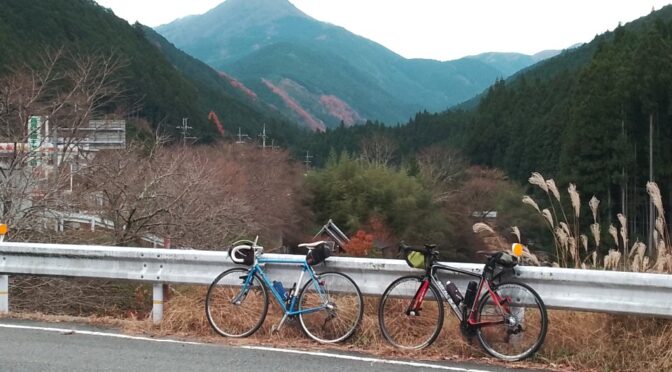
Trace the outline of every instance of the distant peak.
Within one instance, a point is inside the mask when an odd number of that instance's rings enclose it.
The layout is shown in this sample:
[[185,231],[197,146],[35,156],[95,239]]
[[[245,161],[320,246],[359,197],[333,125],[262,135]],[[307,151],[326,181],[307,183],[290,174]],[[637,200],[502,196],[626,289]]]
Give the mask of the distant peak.
[[297,8],[288,0],[226,0],[210,12],[216,13],[234,13],[243,12],[247,14],[258,14],[262,18],[279,18],[287,16],[294,16],[309,17]]

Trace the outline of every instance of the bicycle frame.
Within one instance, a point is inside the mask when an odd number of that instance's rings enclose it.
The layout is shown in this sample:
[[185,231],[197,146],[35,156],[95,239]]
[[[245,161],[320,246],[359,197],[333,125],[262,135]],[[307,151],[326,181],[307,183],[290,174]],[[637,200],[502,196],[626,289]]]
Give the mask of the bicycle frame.
[[[249,288],[251,281],[255,274],[259,274],[264,284],[271,292],[283,311],[286,317],[314,312],[322,310],[327,307],[328,301],[315,273],[311,266],[308,265],[305,259],[298,260],[292,259],[270,259],[262,257],[257,257],[254,264],[249,270],[248,275],[243,286],[243,289]],[[289,300],[285,301],[275,288],[263,269],[266,264],[298,265],[301,269],[298,280],[295,284],[294,290],[290,295]],[[298,293],[303,283],[303,278],[307,272],[309,276],[308,280],[312,278],[316,290],[322,298],[323,305],[306,309],[299,310],[295,310],[297,303]]]
[[[440,255],[434,244],[426,244],[422,247],[412,247],[400,242],[399,253],[409,266],[420,270],[414,274],[401,276],[388,285],[379,301],[378,322],[385,339],[395,346],[407,350],[418,350],[431,345],[440,334],[444,323],[445,301],[459,320],[458,328],[463,337],[469,340],[476,338],[487,353],[502,360],[515,361],[529,357],[539,350],[546,334],[548,325],[548,315],[542,299],[528,284],[515,280],[517,259],[524,248],[519,244],[512,247],[513,254],[505,252],[487,253],[487,261],[481,272],[467,267],[438,262]],[[454,283],[441,281],[453,278],[460,282],[470,281],[463,298]]]
[[[434,263],[425,275],[423,283],[416,294],[412,306],[419,300],[420,305],[424,297],[429,286],[427,280],[431,281],[439,291],[454,313],[461,322],[465,322],[471,326],[484,326],[497,324],[501,324],[505,320],[497,321],[492,321],[482,322],[478,321],[476,316],[478,308],[484,289],[488,292],[498,308],[508,312],[508,308],[505,307],[498,294],[492,290],[490,282],[481,274],[476,274],[472,272],[440,264]],[[472,277],[479,278],[479,281],[473,304],[471,306],[468,319],[464,320],[464,314],[452,300],[444,286],[437,278],[437,271],[448,271],[466,275]]]

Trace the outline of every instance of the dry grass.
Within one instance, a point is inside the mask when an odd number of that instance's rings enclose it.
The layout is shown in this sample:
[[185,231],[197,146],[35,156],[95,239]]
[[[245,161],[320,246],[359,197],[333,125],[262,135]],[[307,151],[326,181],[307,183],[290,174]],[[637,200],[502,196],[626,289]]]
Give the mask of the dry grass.
[[601,371],[672,371],[672,321],[667,320],[627,316],[616,316],[603,314],[551,311],[549,333],[539,358],[554,364],[567,366],[578,370],[591,369]]
[[658,371],[672,370],[672,320],[575,312],[551,311],[547,338],[541,350],[532,361],[505,364],[489,357],[480,349],[477,340],[467,341],[460,333],[456,319],[448,308],[442,333],[433,345],[422,351],[402,351],[389,346],[380,334],[377,317],[378,298],[365,298],[365,315],[359,330],[350,340],[343,344],[326,346],[316,343],[303,334],[298,321],[288,321],[279,333],[271,334],[270,327],[280,321],[281,311],[273,301],[269,309],[269,313],[261,329],[249,338],[239,339],[224,338],[215,334],[208,325],[204,312],[205,288],[196,286],[178,286],[171,289],[170,298],[165,307],[164,320],[160,325],[154,325],[147,319],[130,319],[122,320],[104,316],[85,318],[12,313],[13,317],[37,320],[63,322],[84,321],[98,325],[120,328],[128,333],[171,337],[234,345],[250,344],[318,350],[325,349],[352,350],[385,357],[407,358],[417,360],[466,360],[517,367],[543,368],[561,371]]

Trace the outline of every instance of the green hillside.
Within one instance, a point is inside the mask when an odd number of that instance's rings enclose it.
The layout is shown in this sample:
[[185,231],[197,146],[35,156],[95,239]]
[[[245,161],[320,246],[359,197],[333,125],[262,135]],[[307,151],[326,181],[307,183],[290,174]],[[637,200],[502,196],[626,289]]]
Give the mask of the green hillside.
[[[268,102],[273,102],[278,106],[282,105],[277,96],[269,91],[258,77],[262,71],[265,79],[277,83],[286,78],[301,85],[319,101],[320,95],[334,95],[346,102],[357,102],[358,112],[362,117],[376,117],[391,121],[402,116],[407,112],[418,112],[422,107],[408,104],[391,95],[379,87],[372,77],[354,68],[342,57],[326,52],[316,51],[302,45],[286,43],[277,43],[264,48],[230,65],[226,70],[262,94]],[[300,101],[314,115],[325,122],[334,121],[319,107],[311,107],[307,96]],[[326,59],[330,63],[323,63]]]
[[113,54],[125,61],[127,65],[120,74],[126,94],[126,100],[119,106],[135,107],[139,101],[139,111],[133,113],[134,117],[144,117],[155,127],[160,125],[164,132],[177,136],[175,128],[184,116],[190,119],[189,123],[194,129],[190,134],[205,143],[219,137],[216,127],[208,121],[207,116],[210,110],[215,110],[225,122],[252,129],[270,120],[254,104],[247,102],[230,89],[224,89],[224,85],[207,66],[186,60],[180,61],[179,52],[167,43],[160,43],[157,35],[153,35],[152,43],[146,37],[146,30],[139,24],[132,26],[106,9],[89,0],[44,0],[27,2],[16,0],[4,0],[0,9],[0,43],[3,47],[0,56],[0,74],[7,74],[14,67],[25,63],[35,65],[44,51],[62,48],[69,54]]
[[[229,136],[236,134],[239,128],[245,133],[252,135],[261,132],[264,125],[277,144],[290,147],[306,134],[304,129],[285,118],[281,113],[264,103],[256,97],[256,92],[248,87],[239,85],[229,77],[214,70],[204,63],[179,50],[152,29],[143,26],[145,37],[160,50],[167,60],[179,70],[181,74],[196,86],[199,92],[197,99],[201,114],[206,116],[213,110],[218,116]],[[212,127],[212,123],[207,124]]]

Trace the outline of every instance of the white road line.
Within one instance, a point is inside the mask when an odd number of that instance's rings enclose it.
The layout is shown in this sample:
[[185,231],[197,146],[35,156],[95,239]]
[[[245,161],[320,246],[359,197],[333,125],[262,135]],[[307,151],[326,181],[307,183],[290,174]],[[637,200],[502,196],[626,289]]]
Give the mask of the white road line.
[[0,324],[0,328],[21,329],[33,330],[71,334],[78,334],[96,336],[110,337],[124,339],[147,341],[196,345],[213,345],[203,343],[184,341],[167,339],[125,335],[112,333],[90,331],[74,329],[29,326],[6,324]]
[[375,363],[398,365],[427,368],[446,370],[465,372],[493,372],[488,370],[472,369],[439,365],[426,363],[412,362],[384,359],[365,357],[361,357],[348,355],[306,351],[299,350],[275,348],[271,347],[253,346],[241,346],[241,348],[256,350],[271,351],[296,354],[300,354],[332,358]]
[[[270,351],[286,353],[299,354],[338,359],[342,359],[372,363],[376,363],[435,369],[463,372],[492,372],[487,370],[462,368],[425,363],[394,360],[355,356],[340,354],[287,349],[258,346],[239,346],[240,348],[252,350]],[[212,344],[175,340],[169,339],[134,336],[112,333],[101,332],[62,328],[44,327],[7,324],[0,324],[0,328],[33,330],[69,334],[76,334],[116,338],[123,339],[158,342],[194,345],[215,346]]]

